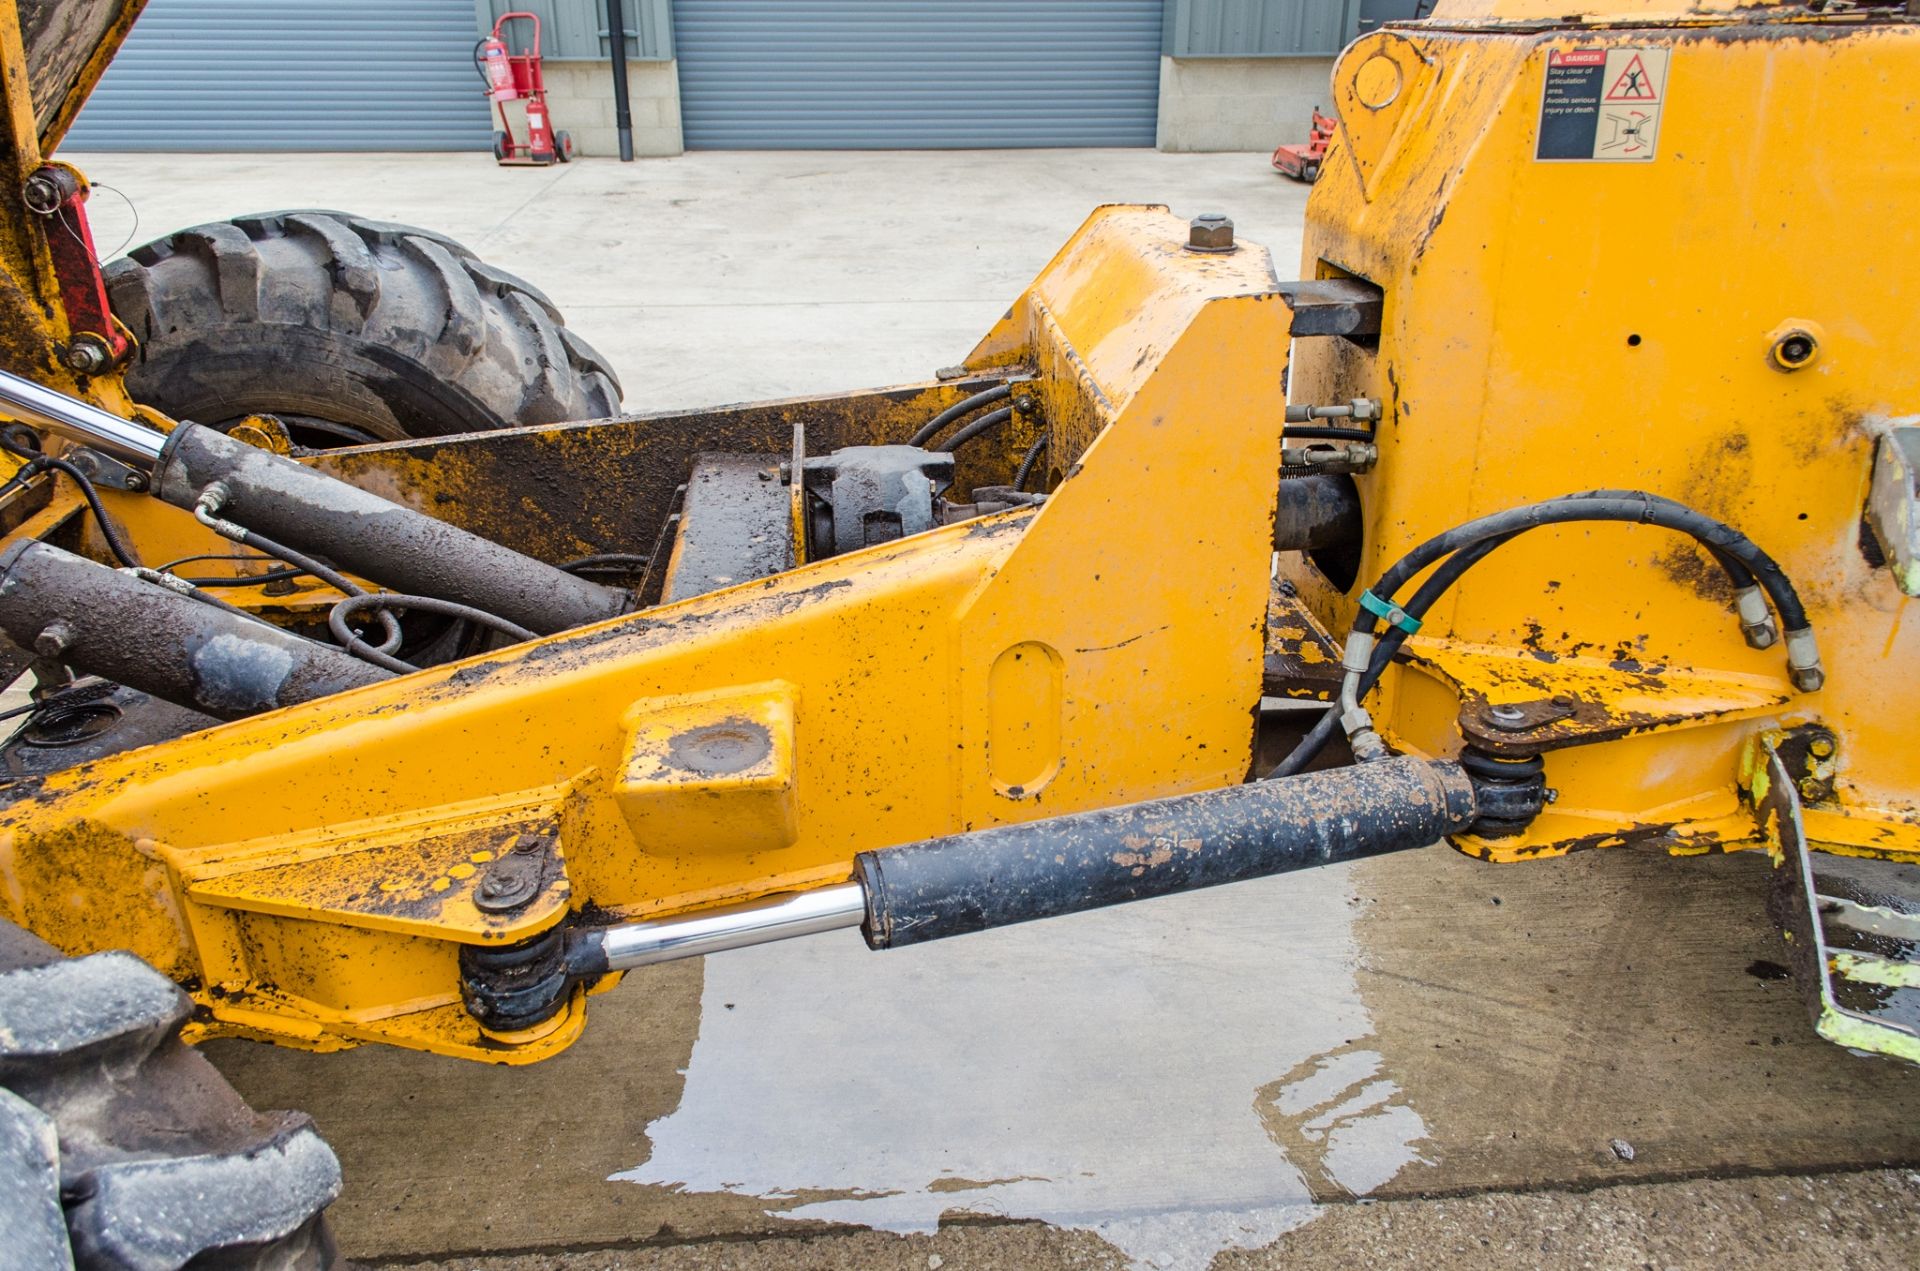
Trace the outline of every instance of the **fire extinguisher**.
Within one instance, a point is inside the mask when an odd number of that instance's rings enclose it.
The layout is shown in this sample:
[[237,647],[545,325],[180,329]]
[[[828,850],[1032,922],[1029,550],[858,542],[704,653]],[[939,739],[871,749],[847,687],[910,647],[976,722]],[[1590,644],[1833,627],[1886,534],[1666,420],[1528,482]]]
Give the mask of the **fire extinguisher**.
[[520,96],[505,42],[496,36],[490,36],[481,42],[476,55],[481,63],[491,99],[496,102],[516,101]]
[[529,139],[529,146],[534,155],[553,155],[555,151],[555,138],[550,126],[542,101],[537,97],[528,98],[526,117]]

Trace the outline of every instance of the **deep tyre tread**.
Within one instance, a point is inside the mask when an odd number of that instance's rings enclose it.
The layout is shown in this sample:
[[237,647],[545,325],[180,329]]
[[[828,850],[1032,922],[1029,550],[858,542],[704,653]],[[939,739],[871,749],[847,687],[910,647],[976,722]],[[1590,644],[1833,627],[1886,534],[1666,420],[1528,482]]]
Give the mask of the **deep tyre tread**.
[[323,1212],[340,1191],[339,1163],[303,1114],[253,1112],[209,1062],[177,1039],[190,1002],[172,983],[130,953],[106,952],[70,960],[13,925],[0,920],[0,1267],[77,1267],[84,1271],[173,1271],[185,1267],[231,1271],[319,1271],[339,1264]]
[[282,415],[299,433],[301,417],[328,422],[383,440],[606,417],[620,410],[619,382],[604,358],[565,326],[552,300],[520,278],[481,261],[458,242],[430,231],[328,211],[290,211],[251,215],[186,229],[135,249],[104,267],[113,311],[141,343],[126,378],[134,398],[174,416],[217,426],[256,412]]

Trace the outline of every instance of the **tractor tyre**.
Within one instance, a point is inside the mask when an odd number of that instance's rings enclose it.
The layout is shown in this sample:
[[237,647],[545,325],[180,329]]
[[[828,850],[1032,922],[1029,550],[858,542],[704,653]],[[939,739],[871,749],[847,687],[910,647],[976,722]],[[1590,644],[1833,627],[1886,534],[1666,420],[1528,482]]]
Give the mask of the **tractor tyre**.
[[218,1268],[222,1271],[318,1271],[340,1264],[323,1211],[340,1191],[339,1162],[303,1114],[254,1112],[205,1058],[181,1043],[176,1033],[189,1014],[190,1000],[170,981],[129,952],[103,952],[71,960],[13,924],[0,920],[0,1246],[7,1266],[137,1269]]
[[177,418],[223,428],[255,413],[279,416],[302,446],[336,446],[603,417],[619,412],[620,387],[605,359],[566,327],[553,302],[519,277],[485,264],[455,241],[428,231],[326,211],[294,211],[255,215],[189,228],[138,248],[104,268],[113,312],[140,343],[125,376],[133,398]]

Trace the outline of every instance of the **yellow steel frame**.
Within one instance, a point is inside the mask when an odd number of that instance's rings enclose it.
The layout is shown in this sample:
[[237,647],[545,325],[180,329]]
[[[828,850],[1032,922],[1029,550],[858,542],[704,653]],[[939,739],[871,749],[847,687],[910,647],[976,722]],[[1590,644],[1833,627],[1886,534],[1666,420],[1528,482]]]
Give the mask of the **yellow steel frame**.
[[[1492,0],[1354,44],[1334,74],[1342,131],[1309,206],[1307,273],[1371,279],[1387,296],[1378,344],[1303,339],[1289,366],[1290,313],[1258,248],[1217,256],[1184,251],[1185,225],[1158,208],[1097,211],[967,360],[970,373],[1021,367],[1053,435],[1053,495],[1044,507],[999,514],[62,772],[21,789],[0,816],[0,911],[70,950],[128,947],[192,989],[199,1035],[240,1034],[327,1050],[371,1040],[508,1063],[551,1055],[583,1027],[586,995],[529,1035],[488,1035],[460,1005],[458,950],[526,940],[591,905],[598,920],[656,916],[845,879],[853,853],[948,832],[1230,783],[1247,775],[1267,632],[1319,651],[1355,603],[1302,556],[1281,559],[1289,590],[1271,589],[1269,538],[1284,402],[1383,399],[1379,466],[1361,479],[1365,581],[1414,543],[1481,513],[1594,486],[1646,487],[1745,529],[1798,579],[1824,643],[1830,680],[1815,697],[1792,693],[1779,651],[1746,649],[1704,557],[1657,531],[1601,526],[1542,531],[1505,548],[1437,609],[1374,705],[1383,730],[1404,749],[1451,754],[1489,704],[1567,700],[1546,773],[1559,798],[1524,836],[1461,846],[1499,860],[1633,841],[1691,851],[1758,843],[1741,761],[1765,731],[1818,719],[1838,737],[1832,792],[1806,807],[1807,832],[1826,846],[1899,855],[1920,850],[1920,760],[1903,741],[1915,645],[1900,594],[1856,547],[1875,420],[1920,411],[1920,309],[1906,262],[1920,257],[1920,171],[1905,98],[1920,75],[1920,27],[1892,19],[1713,27],[1710,14],[1580,28]],[[846,442],[895,438],[956,390],[937,385],[691,417],[612,421],[340,452],[318,462],[348,479],[554,558],[635,532],[518,496],[504,471],[515,464],[554,474],[677,470],[699,435],[755,435],[784,452],[796,424]],[[1659,161],[1629,166],[1533,161],[1547,51],[1622,45],[1670,52]],[[7,364],[124,409],[111,381],[75,385],[49,356],[61,334],[43,254],[16,200],[0,200],[1,304],[36,302],[40,316],[0,341]],[[539,856],[537,899],[505,916],[474,905],[478,878],[513,844]],[[157,556],[209,545],[187,518],[142,497],[114,496],[110,509]],[[1819,358],[1791,374],[1766,359],[1783,323],[1819,332]],[[44,535],[78,523],[58,501],[15,532]],[[32,155],[15,101],[12,180]],[[1846,85],[1848,128],[1832,128],[1831,84]],[[0,56],[19,51],[0,18]]]
[[[1557,802],[1520,838],[1462,844],[1500,860],[1630,842],[1686,851],[1760,843],[1739,777],[1741,747],[1763,726],[1821,721],[1838,735],[1834,791],[1805,809],[1809,836],[1840,851],[1920,853],[1920,754],[1909,737],[1920,636],[1889,570],[1870,565],[1858,544],[1877,427],[1920,411],[1919,150],[1914,141],[1912,86],[1920,82],[1920,22],[1887,13],[1727,25],[1712,13],[1628,4],[1584,27],[1528,0],[1442,4],[1434,21],[1367,35],[1344,51],[1333,76],[1342,131],[1310,199],[1304,266],[1309,276],[1361,275],[1384,288],[1387,314],[1377,350],[1328,341],[1303,343],[1294,362],[1294,401],[1384,400],[1378,468],[1358,481],[1367,525],[1362,577],[1371,578],[1413,544],[1471,517],[1582,489],[1626,486],[1668,495],[1739,527],[1782,562],[1806,598],[1829,669],[1820,693],[1794,694],[1779,649],[1747,649],[1728,611],[1730,592],[1707,558],[1685,540],[1654,529],[1586,525],[1532,533],[1501,549],[1451,593],[1408,646],[1415,666],[1386,680],[1374,715],[1399,746],[1449,753],[1486,705],[1571,699],[1580,708],[1545,761]],[[1536,161],[1548,53],[1574,49],[1664,49],[1669,55],[1655,160],[1635,163]],[[1287,559],[1284,566],[1322,624],[1343,631],[1354,610],[1305,559]],[[1784,372],[1768,356],[1785,328],[1817,333],[1818,355],[1804,370]]]
[[[1246,776],[1259,686],[1289,313],[1257,248],[1218,258],[1185,252],[1186,224],[1160,209],[1113,207],[1096,214],[975,353],[971,366],[1027,365],[1075,467],[1048,504],[927,533],[605,624],[96,762],[49,778],[0,817],[5,912],[67,947],[126,946],[196,990],[204,1032],[237,1033],[322,1048],[373,1040],[511,1062],[535,1059],[571,1041],[584,1018],[581,1000],[535,1036],[487,1036],[459,1005],[457,947],[528,939],[587,903],[614,917],[655,915],[846,878],[854,852],[951,831],[1235,782]],[[542,845],[546,884],[539,900],[508,916],[484,914],[471,903],[480,869],[525,834]],[[742,726],[763,729],[772,742],[763,762],[691,776],[675,750]]]

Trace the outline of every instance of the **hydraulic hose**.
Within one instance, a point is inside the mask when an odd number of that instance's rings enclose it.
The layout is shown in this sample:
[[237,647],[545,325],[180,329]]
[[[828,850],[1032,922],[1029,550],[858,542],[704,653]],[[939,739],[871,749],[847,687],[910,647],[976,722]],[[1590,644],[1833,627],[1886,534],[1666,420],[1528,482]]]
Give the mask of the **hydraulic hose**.
[[[1356,612],[1348,644],[1361,641],[1368,654],[1364,668],[1349,660],[1340,704],[1330,707],[1288,756],[1267,775],[1281,778],[1304,770],[1351,712],[1364,716],[1357,706],[1379,679],[1408,634],[1431,607],[1458,579],[1495,549],[1527,530],[1544,525],[1591,521],[1652,524],[1690,534],[1712,554],[1741,595],[1742,627],[1756,646],[1745,593],[1756,585],[1765,591],[1787,632],[1791,678],[1801,691],[1815,691],[1825,678],[1804,608],[1790,579],[1771,557],[1737,530],[1662,496],[1632,491],[1593,490],[1478,518],[1424,542],[1391,565],[1369,593],[1392,612],[1392,596],[1405,582],[1443,557],[1448,557],[1399,612],[1402,619],[1376,645],[1372,638],[1381,616],[1363,605]],[[1370,724],[1362,723],[1354,734],[1371,733]]]
[[0,438],[0,448],[28,461],[7,483],[24,482],[41,471],[54,470],[63,473],[75,482],[90,510],[111,553],[125,568],[140,568],[140,562],[108,517],[92,480],[76,466],[62,459],[26,449],[8,439]]
[[1028,480],[1032,475],[1041,454],[1050,440],[1050,432],[1037,437],[1023,457],[1014,477],[1013,486],[1016,491],[1024,491]]
[[[341,573],[306,555],[217,515],[226,500],[225,486],[216,483],[205,491],[192,510],[196,520],[222,537],[284,561],[320,579],[350,597],[367,596],[368,592]],[[354,655],[390,671],[405,675],[418,668],[388,655],[401,644],[402,635],[397,619],[389,612],[380,609],[376,614],[384,635],[380,645],[371,645],[355,637],[343,644]]]
[[[1791,631],[1807,627],[1806,612],[1790,580],[1773,559],[1739,531],[1671,500],[1636,492],[1591,491],[1495,513],[1466,523],[1429,540],[1407,553],[1383,574],[1373,591],[1386,600],[1410,579],[1447,554],[1484,538],[1551,525],[1585,521],[1650,524],[1692,535],[1718,557],[1725,556],[1746,567],[1772,600],[1783,626]],[[1371,630],[1375,616],[1362,610],[1354,629]]]
[[473,607],[431,597],[394,593],[363,593],[337,602],[328,613],[328,627],[335,640],[350,651],[388,669],[404,673],[419,669],[384,650],[365,645],[348,625],[348,620],[362,611],[372,610],[391,620],[390,609],[414,610],[455,618],[496,630],[518,643],[536,639],[536,634],[522,627]]
[[1001,384],[965,398],[944,410],[926,423],[912,436],[907,444],[918,447],[923,446],[939,434],[945,427],[975,410],[1007,399],[1011,396],[1012,388],[1011,384]]
[[1371,430],[1332,426],[1288,424],[1283,429],[1283,439],[1316,440],[1347,440],[1370,441],[1376,436]]
[[976,437],[1007,422],[1013,415],[1012,409],[1004,407],[983,415],[962,427],[935,449],[944,452],[952,452]]
[[[1514,536],[1510,535],[1489,539],[1457,552],[1431,574],[1404,611],[1417,620],[1465,573],[1493,550]],[[1296,775],[1312,762],[1340,728],[1342,705],[1333,705],[1323,712],[1313,727],[1294,748],[1266,777],[1272,778]],[[1409,634],[1398,626],[1389,631],[1372,651],[1367,669],[1362,676],[1353,695],[1356,701],[1363,700],[1376,684]]]

